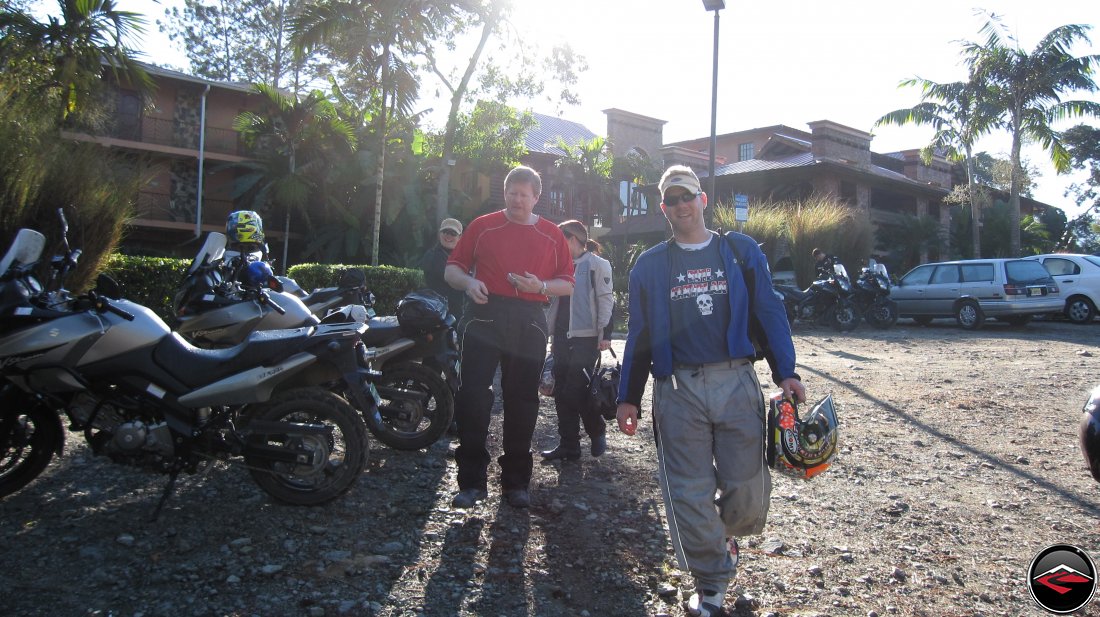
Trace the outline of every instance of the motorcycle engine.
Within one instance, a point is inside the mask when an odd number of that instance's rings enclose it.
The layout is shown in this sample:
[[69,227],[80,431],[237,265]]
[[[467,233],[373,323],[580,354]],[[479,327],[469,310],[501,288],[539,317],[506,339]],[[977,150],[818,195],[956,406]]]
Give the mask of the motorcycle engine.
[[166,423],[143,420],[136,411],[123,404],[115,404],[111,401],[101,400],[87,393],[81,393],[74,398],[69,407],[69,414],[74,423],[85,426],[85,432],[96,454],[105,454],[116,462],[141,466],[162,464],[164,460],[173,456],[174,452],[172,435]]

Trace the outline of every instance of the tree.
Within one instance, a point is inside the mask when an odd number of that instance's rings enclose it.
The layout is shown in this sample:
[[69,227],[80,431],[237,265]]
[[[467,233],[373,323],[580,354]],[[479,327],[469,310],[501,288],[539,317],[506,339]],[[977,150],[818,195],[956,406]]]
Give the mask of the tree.
[[1100,213],[1100,128],[1080,124],[1063,132],[1062,138],[1070,157],[1072,169],[1088,171],[1088,176],[1084,181],[1071,184],[1066,192],[1066,196],[1072,195],[1077,205],[1084,208],[1081,214],[1067,225],[1066,232],[1058,243],[1058,249],[1068,250],[1073,243],[1081,244],[1080,239],[1092,238],[1095,246],[1095,232],[1091,231],[1095,213]]
[[[559,138],[556,146],[565,154],[554,163],[561,172],[573,190],[575,203],[581,206],[580,210],[587,213],[589,217],[597,214],[601,220],[609,220],[613,213],[612,208],[616,200],[617,194],[611,183],[613,160],[610,145],[603,137],[598,137],[572,145]],[[584,222],[588,225],[592,223],[591,219]]]
[[311,197],[317,198],[320,179],[331,162],[350,155],[356,144],[353,132],[349,125],[338,117],[333,106],[320,91],[314,91],[300,101],[285,95],[271,86],[260,84],[254,88],[264,98],[267,108],[265,113],[243,112],[235,119],[234,126],[246,144],[259,154],[256,160],[239,164],[248,171],[237,180],[237,195],[251,193],[255,210],[266,210],[269,203],[285,211],[287,234],[284,239],[283,270],[287,267],[291,210],[298,210],[309,225],[310,215],[307,207]]
[[1052,125],[1055,121],[1088,115],[1100,117],[1100,104],[1082,100],[1062,101],[1063,95],[1076,91],[1095,92],[1098,88],[1092,76],[1093,67],[1100,59],[1100,55],[1074,56],[1068,50],[1079,41],[1090,43],[1087,34],[1090,27],[1085,25],[1065,25],[1048,32],[1030,53],[1023,50],[995,15],[991,16],[980,32],[986,37],[983,43],[966,43],[966,61],[973,76],[989,88],[992,95],[991,101],[999,110],[1012,135],[1010,196],[1009,213],[1011,217],[1009,255],[1021,255],[1020,218],[1020,167],[1022,142],[1026,139],[1034,141],[1049,152],[1056,170],[1062,172],[1070,167],[1069,155]]
[[395,114],[408,115],[420,87],[411,57],[424,52],[439,35],[440,30],[454,16],[454,6],[443,0],[386,0],[375,2],[360,0],[325,0],[306,8],[293,24],[295,47],[303,54],[323,45],[334,57],[345,62],[348,68],[367,81],[368,88],[377,98],[377,112],[374,116],[377,158],[374,175],[375,194],[372,233],[372,264],[378,264],[385,157],[390,117]]
[[182,9],[178,7],[165,9],[164,19],[156,21],[160,30],[168,34],[171,41],[181,41],[194,74],[216,80],[267,84],[276,87],[289,87],[296,94],[329,72],[330,67],[319,54],[294,56],[290,40],[290,24],[310,0],[184,0]]
[[[973,147],[978,138],[987,133],[996,126],[995,112],[987,102],[983,85],[972,76],[969,81],[943,84],[920,78],[915,78],[902,81],[898,87],[921,87],[921,103],[911,108],[897,110],[883,116],[876,121],[875,126],[912,124],[933,126],[935,132],[930,142],[921,151],[921,158],[926,166],[930,163],[934,154],[942,153],[950,160],[962,160],[965,165],[967,181],[967,196],[974,197],[976,183]],[[981,255],[979,227],[980,215],[977,202],[971,198],[969,204],[971,219],[973,255]]]
[[6,69],[19,66],[46,67],[45,79],[31,78],[35,88],[29,93],[32,97],[44,96],[48,90],[59,92],[57,115],[62,121],[79,108],[89,112],[91,101],[104,87],[102,76],[105,68],[118,80],[140,90],[152,90],[152,81],[134,59],[135,52],[128,46],[128,41],[144,30],[144,19],[136,13],[118,10],[114,0],[57,0],[60,15],[50,15],[45,22],[39,22],[26,12],[17,10],[0,13],[0,58]]

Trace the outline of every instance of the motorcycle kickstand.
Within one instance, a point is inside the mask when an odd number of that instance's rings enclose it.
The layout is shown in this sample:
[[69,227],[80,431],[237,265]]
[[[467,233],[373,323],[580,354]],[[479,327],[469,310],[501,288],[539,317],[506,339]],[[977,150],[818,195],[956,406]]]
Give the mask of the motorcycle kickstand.
[[156,523],[160,513],[174,491],[176,483],[180,470],[177,466],[169,472],[169,480],[160,498],[152,516],[150,522]]

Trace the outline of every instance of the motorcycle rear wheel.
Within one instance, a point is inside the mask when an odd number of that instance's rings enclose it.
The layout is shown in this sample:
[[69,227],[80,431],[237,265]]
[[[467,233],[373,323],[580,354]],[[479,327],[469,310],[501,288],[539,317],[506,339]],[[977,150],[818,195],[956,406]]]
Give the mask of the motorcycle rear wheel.
[[356,482],[364,469],[369,455],[369,446],[363,421],[357,412],[342,398],[321,388],[307,387],[278,393],[268,402],[258,406],[249,414],[249,419],[324,425],[334,429],[331,438],[308,434],[275,436],[249,437],[270,446],[310,450],[316,454],[311,463],[297,464],[283,463],[245,456],[252,478],[263,490],[278,500],[295,505],[318,505],[332,500],[347,492]]
[[375,380],[375,385],[382,390],[400,389],[409,391],[415,399],[387,398],[385,391],[379,391],[383,399],[378,412],[366,415],[366,423],[369,430],[379,441],[395,449],[406,450],[417,450],[430,446],[442,436],[451,424],[454,414],[454,396],[440,373],[414,362],[402,362],[382,367],[380,378]]
[[0,498],[16,492],[31,482],[46,469],[63,440],[63,430],[56,413],[37,405],[29,405],[26,410],[8,408],[0,423],[3,433],[0,437]]

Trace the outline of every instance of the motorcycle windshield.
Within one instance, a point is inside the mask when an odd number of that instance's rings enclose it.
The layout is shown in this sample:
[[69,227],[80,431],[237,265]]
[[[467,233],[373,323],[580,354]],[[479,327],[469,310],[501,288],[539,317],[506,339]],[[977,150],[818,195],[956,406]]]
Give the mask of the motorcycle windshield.
[[0,262],[0,274],[6,273],[12,265],[26,265],[38,261],[45,246],[45,236],[37,231],[23,228],[18,231],[8,251]]
[[842,264],[838,263],[833,266],[834,273],[839,277],[848,278],[848,274],[845,267]]
[[188,274],[192,274],[203,265],[216,262],[222,259],[225,252],[226,240],[226,236],[219,232],[212,232],[207,235],[205,242],[192,262],[188,270]]

